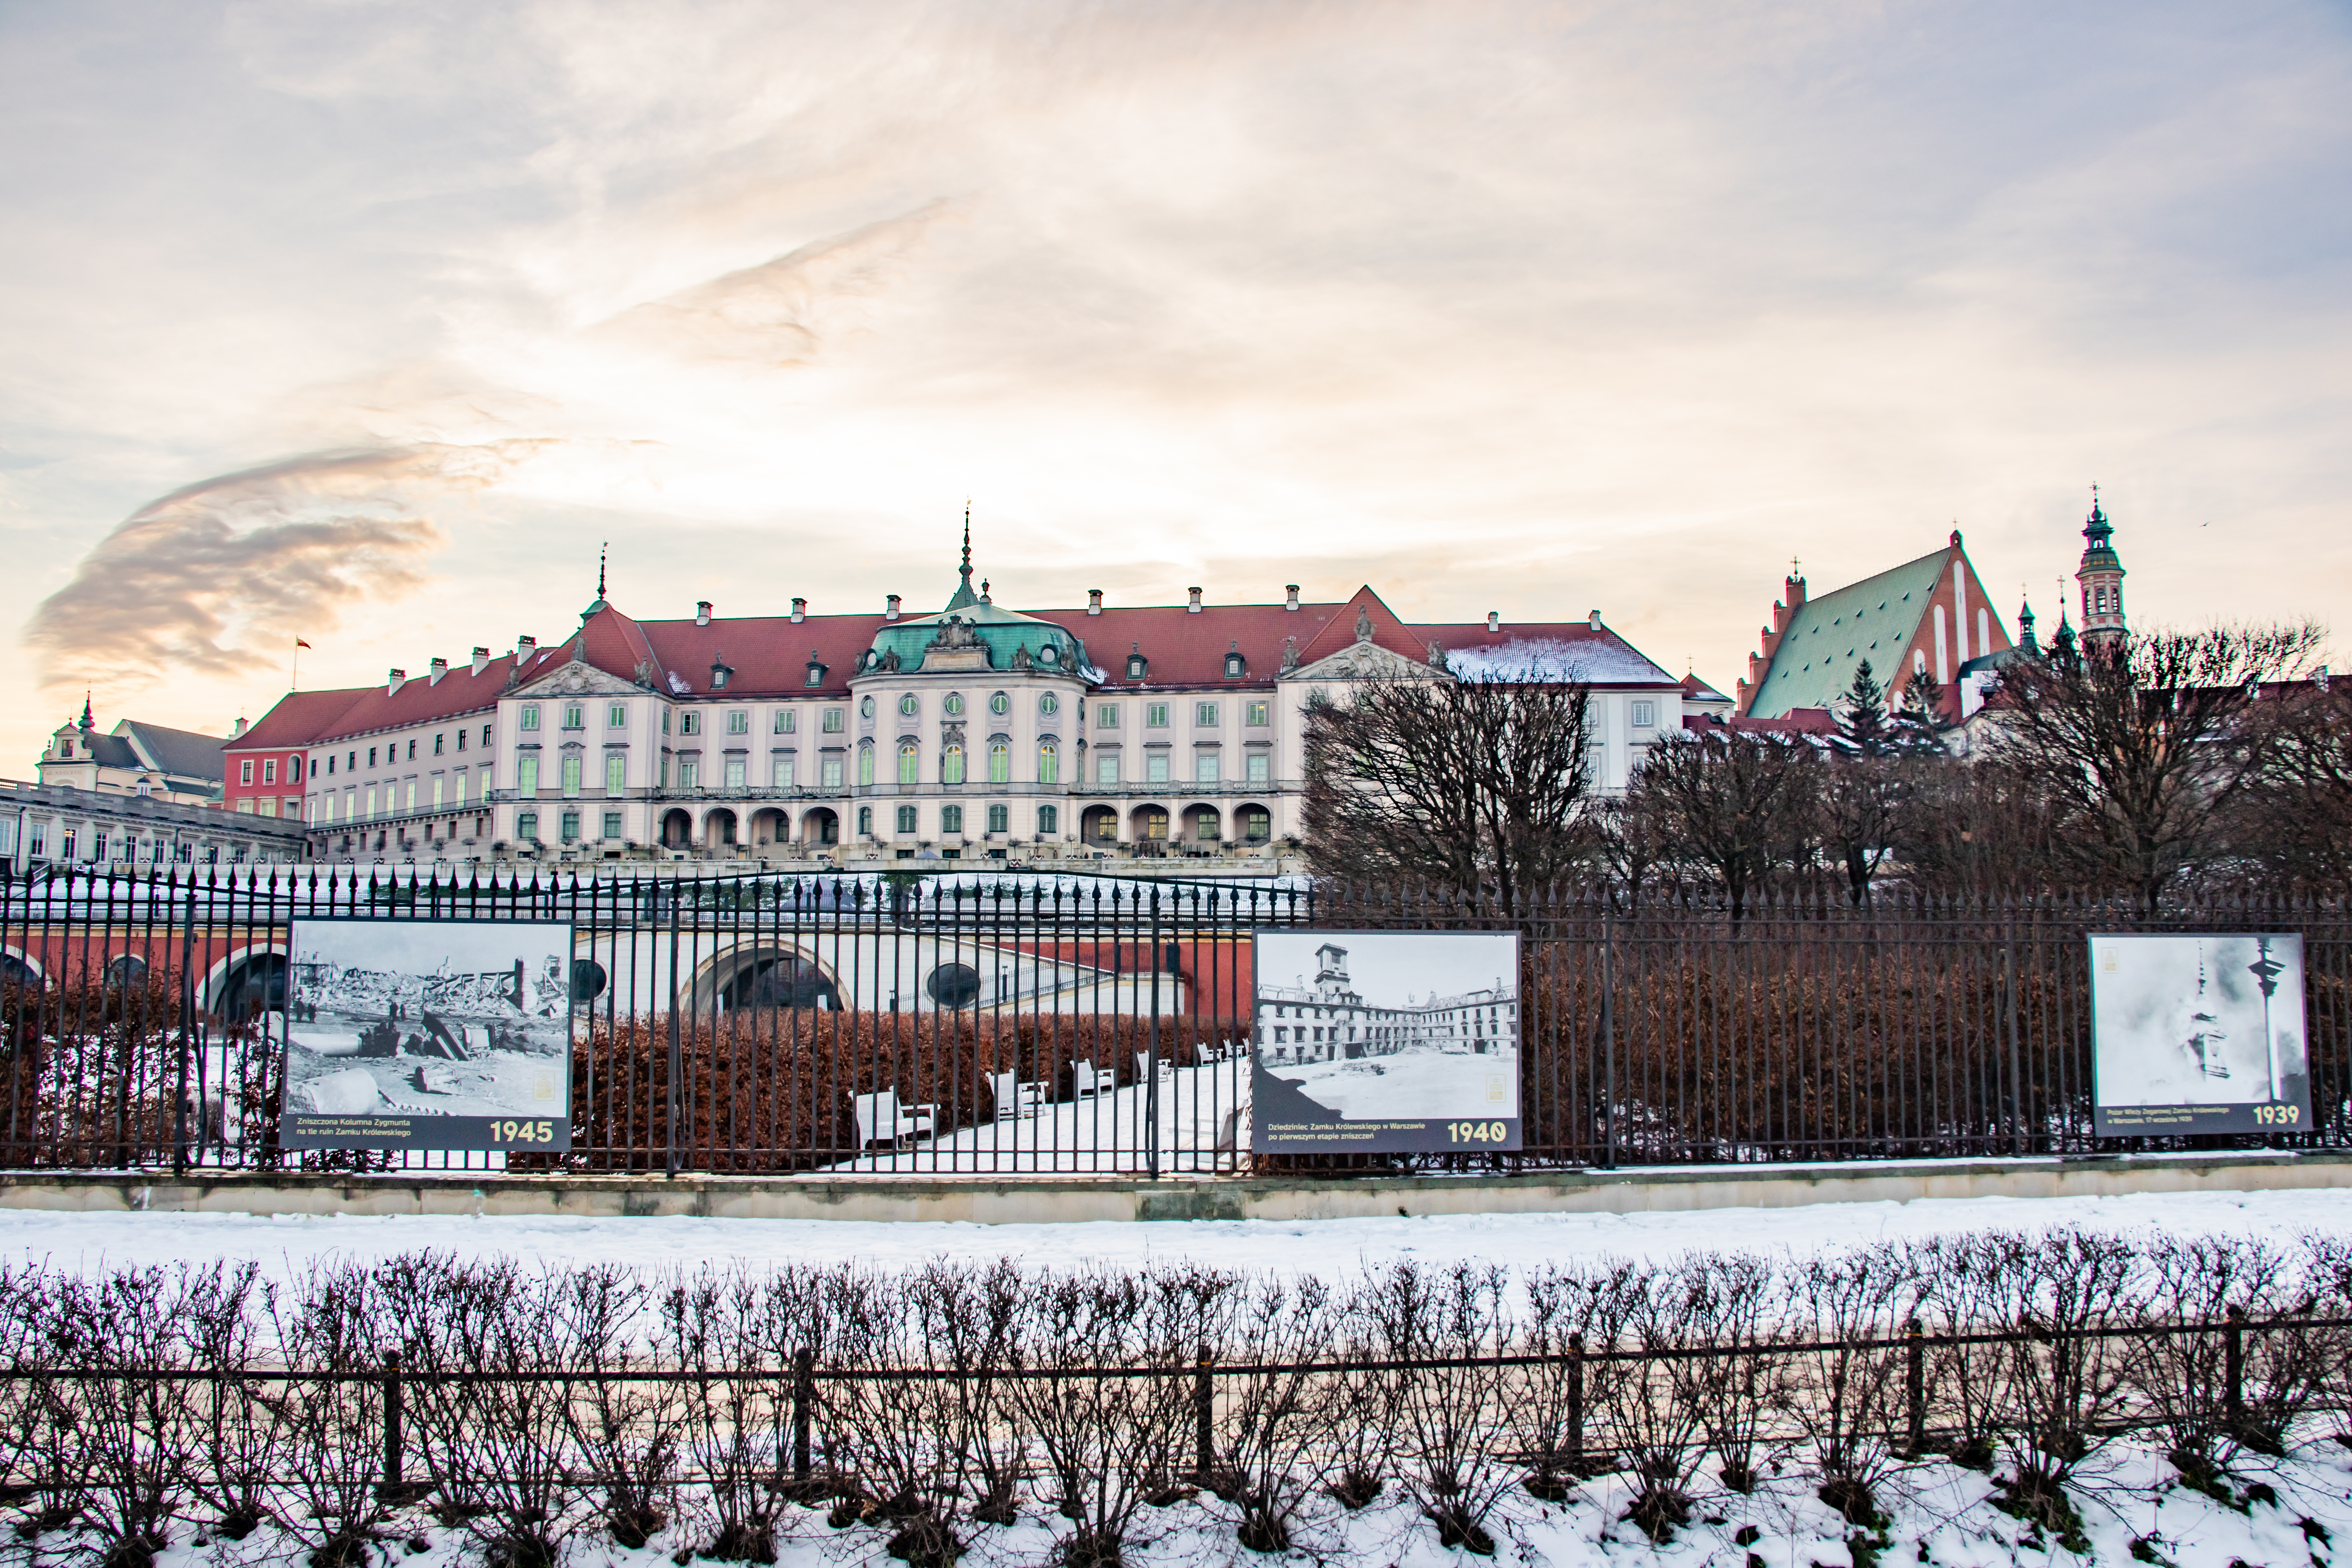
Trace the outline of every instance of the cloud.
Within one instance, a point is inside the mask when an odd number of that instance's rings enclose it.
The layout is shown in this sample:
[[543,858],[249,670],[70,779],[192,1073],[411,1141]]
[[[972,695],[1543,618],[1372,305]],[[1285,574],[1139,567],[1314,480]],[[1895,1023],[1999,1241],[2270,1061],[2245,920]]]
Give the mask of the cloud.
[[872,295],[889,281],[948,204],[936,200],[908,213],[824,237],[751,268],[736,270],[622,312],[593,329],[685,359],[747,363],[785,369],[812,363],[845,300]]
[[342,609],[362,600],[395,598],[422,585],[424,559],[441,544],[441,533],[415,506],[426,495],[487,488],[551,442],[511,440],[476,446],[425,444],[312,453],[205,480],[163,497],[135,511],[82,560],[69,584],[41,603],[23,638],[38,658],[43,688],[86,683],[120,694],[173,678],[228,676],[277,664],[290,638],[331,628]]

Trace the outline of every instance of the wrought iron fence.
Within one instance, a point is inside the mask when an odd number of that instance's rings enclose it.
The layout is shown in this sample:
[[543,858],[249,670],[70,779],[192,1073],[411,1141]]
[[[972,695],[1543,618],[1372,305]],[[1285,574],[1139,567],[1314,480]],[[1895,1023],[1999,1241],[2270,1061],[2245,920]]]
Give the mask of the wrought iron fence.
[[[2127,1146],[2092,1135],[2087,933],[2110,930],[2292,931],[2303,935],[2314,1125],[2251,1141],[2305,1148],[2352,1143],[2352,921],[2339,906],[2231,901],[2146,910],[2097,903],[1767,900],[1737,918],[1707,900],[1563,891],[1507,917],[1418,889],[1011,875],[484,876],[284,868],[32,875],[7,881],[0,906],[0,1162],[11,1166],[388,1169],[438,1165],[584,1172],[970,1174],[1308,1173],[2092,1153]],[[289,930],[297,921],[568,921],[574,929],[571,1151],[556,1155],[294,1151],[280,1144]],[[1520,1152],[1434,1156],[1251,1156],[1252,933],[1280,928],[1521,931]]]

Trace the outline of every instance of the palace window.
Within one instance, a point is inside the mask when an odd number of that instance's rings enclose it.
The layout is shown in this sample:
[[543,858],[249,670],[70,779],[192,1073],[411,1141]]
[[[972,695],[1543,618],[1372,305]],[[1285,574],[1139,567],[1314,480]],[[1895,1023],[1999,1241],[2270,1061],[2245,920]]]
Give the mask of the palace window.
[[1038,709],[1041,715],[1050,717],[1058,712],[1058,697],[1055,693],[1047,692],[1039,697]]
[[1058,747],[1056,743],[1049,741],[1040,744],[1037,756],[1037,782],[1044,784],[1058,784]]
[[277,763],[275,757],[263,760],[262,770],[262,784],[272,784],[277,782]]
[[[518,792],[523,798],[528,798],[536,793],[539,786],[539,756],[526,753],[518,759]],[[371,799],[374,792],[371,789]]]
[[911,692],[901,696],[898,702],[898,710],[903,716],[912,717],[918,715],[919,709],[919,698]]
[[988,832],[992,834],[1002,834],[1009,831],[1009,806],[1003,805],[992,805],[988,807]]
[[860,837],[870,837],[872,833],[872,809],[869,805],[858,807],[856,821],[856,831]]
[[254,763],[251,758],[241,760],[240,766],[240,784],[250,785],[254,781]]
[[723,775],[726,788],[735,790],[744,789],[747,784],[747,759],[738,756],[731,756],[725,759]]
[[1144,722],[1148,728],[1166,728],[1169,723],[1170,705],[1165,702],[1146,703]]
[[1098,702],[1096,706],[1096,723],[1097,728],[1112,729],[1119,726],[1119,705],[1114,702]]
[[[821,761],[821,787],[829,790],[837,790],[843,786],[843,760],[838,753],[828,753]],[[870,750],[864,754],[870,757]]]
[[1045,805],[1038,806],[1036,816],[1037,832],[1040,837],[1050,837],[1058,833],[1058,809],[1055,805]]
[[917,808],[912,805],[900,805],[896,812],[896,831],[900,834],[912,834],[917,832]]
[[898,756],[898,782],[902,784],[913,784],[919,783],[919,751],[916,742],[903,741],[899,745]]
[[1167,783],[1170,777],[1169,759],[1166,751],[1152,751],[1146,754],[1146,782],[1155,784]]
[[452,783],[453,792],[453,805],[462,808],[467,801],[467,771],[461,768],[455,773]]
[[992,694],[989,700],[989,710],[992,714],[1001,716],[1009,713],[1011,704],[1009,695],[1002,690]]
[[949,693],[943,700],[943,711],[946,716],[951,718],[961,717],[965,711],[965,700],[961,693]]
[[1106,751],[1097,752],[1096,756],[1097,784],[1111,784],[1119,783],[1120,775],[1118,752]]
[[[467,751],[467,732],[461,729],[456,732],[456,752],[462,752]],[[330,771],[331,772],[332,758],[330,756]],[[487,736],[488,732],[486,728],[485,734],[485,744],[488,744]]]
[[877,710],[876,699],[869,695],[861,699],[858,707],[861,718],[870,720],[874,717]]
[[576,841],[580,836],[581,814],[576,811],[562,812],[560,820],[561,837],[566,843]]
[[821,731],[826,733],[842,733],[845,728],[845,714],[844,710],[838,707],[831,707],[823,710]]
[[789,754],[774,756],[772,760],[772,787],[777,789],[787,789],[794,787],[795,758]]
[[1196,754],[1195,782],[1209,784],[1218,783],[1221,778],[1219,754],[1213,751],[1203,751]]
[[562,760],[561,774],[562,794],[567,798],[578,796],[581,792],[583,781],[583,760],[578,754],[565,756]]
[[859,785],[870,785],[874,784],[876,772],[875,749],[871,742],[862,742],[858,750],[857,782]]
[[445,735],[437,731],[433,740],[432,754],[436,755],[443,754]]
[[698,773],[699,769],[698,757],[688,756],[679,759],[679,784],[681,788],[691,790],[699,787]]
[[690,736],[701,733],[701,714],[693,709],[682,711],[679,717],[679,732],[683,735]]
[[1224,673],[1228,679],[1241,679],[1245,673],[1245,662],[1243,656],[1237,651],[1230,651],[1225,658]]
[[516,816],[518,839],[535,840],[538,834],[539,817],[536,812],[522,812]]
[[950,805],[940,807],[940,829],[943,834],[961,834],[963,829],[963,810],[961,805]]
[[940,767],[940,782],[944,784],[961,784],[965,778],[965,761],[963,748],[960,745],[950,743],[942,749]]
[[526,704],[520,710],[519,727],[525,731],[539,731],[541,711],[538,704]]
[[410,738],[406,743],[406,760],[416,760],[416,747],[417,743],[415,738]]
[[624,837],[623,814],[618,812],[604,812],[602,816],[602,837],[607,840],[618,840]]
[[1139,652],[1130,653],[1127,662],[1127,678],[1131,680],[1141,680],[1147,678],[1148,661]]
[[1649,700],[1635,700],[1631,705],[1631,722],[1634,728],[1644,728],[1654,727],[1656,721],[1655,702]]
[[772,732],[776,734],[791,734],[796,731],[796,711],[789,708],[782,708],[775,710],[772,722]]
[[626,756],[623,752],[607,752],[604,761],[604,789],[608,795],[618,795],[624,793],[625,786]]
[[437,810],[442,806],[445,785],[445,777],[437,773],[432,777],[431,785],[430,803],[433,808]]
[[1263,749],[1250,751],[1245,757],[1245,777],[1248,783],[1262,784],[1268,782],[1270,777],[1270,755]]
[[988,779],[991,784],[1009,783],[1010,777],[1010,749],[1008,742],[999,740],[991,742],[989,749]]
[[1203,809],[1199,812],[1195,820],[1195,837],[1197,842],[1206,844],[1218,842],[1221,838],[1221,816],[1216,810]]
[[607,719],[607,727],[613,729],[625,729],[627,721],[627,704],[616,702],[608,705]]
[[1216,728],[1220,723],[1219,704],[1213,702],[1201,702],[1196,704],[1195,726],[1199,728]]
[[562,707],[562,728],[566,730],[578,730],[585,727],[584,704],[569,702]]
[[749,711],[737,710],[728,711],[726,732],[730,735],[743,735],[749,732]]

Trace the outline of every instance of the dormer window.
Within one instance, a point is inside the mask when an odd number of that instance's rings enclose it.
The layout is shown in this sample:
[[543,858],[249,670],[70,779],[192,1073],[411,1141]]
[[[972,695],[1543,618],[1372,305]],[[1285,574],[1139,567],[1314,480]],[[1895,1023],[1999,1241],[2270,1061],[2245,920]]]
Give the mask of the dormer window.
[[1227,679],[1241,679],[1245,673],[1245,661],[1244,656],[1240,653],[1236,640],[1230,647],[1224,660],[1224,674]]
[[732,673],[732,669],[722,663],[714,662],[711,668],[710,689],[724,689],[728,685]]
[[804,679],[804,686],[808,688],[816,688],[824,684],[827,667],[813,658],[807,665]]
[[1127,662],[1127,678],[1130,680],[1141,680],[1145,679],[1148,671],[1148,661],[1136,645],[1131,645],[1131,651]]

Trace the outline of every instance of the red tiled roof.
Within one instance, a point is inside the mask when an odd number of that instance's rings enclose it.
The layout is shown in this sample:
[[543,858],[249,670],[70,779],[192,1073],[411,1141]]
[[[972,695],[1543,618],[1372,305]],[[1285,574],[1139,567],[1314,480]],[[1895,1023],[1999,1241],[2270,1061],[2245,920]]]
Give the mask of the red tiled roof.
[[226,742],[226,751],[278,750],[307,745],[329,730],[362,693],[361,689],[330,689],[286,693],[264,716],[242,734]]

